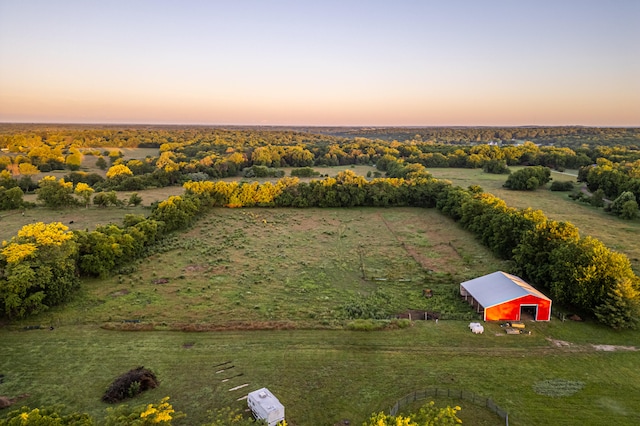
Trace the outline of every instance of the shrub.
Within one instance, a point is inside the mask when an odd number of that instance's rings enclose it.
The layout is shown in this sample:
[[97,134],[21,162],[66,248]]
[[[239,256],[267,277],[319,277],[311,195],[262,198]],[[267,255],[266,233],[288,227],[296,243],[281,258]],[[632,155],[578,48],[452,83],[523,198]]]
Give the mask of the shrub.
[[388,322],[389,321],[379,321],[371,319],[356,319],[356,320],[349,322],[346,326],[347,329],[354,331],[370,331],[379,330],[385,328]]
[[[308,167],[302,167],[300,168],[296,168],[291,170],[291,173],[290,173],[292,177],[311,177],[318,176],[321,174],[313,169],[314,168]],[[369,176],[370,175],[370,171],[368,175]]]
[[116,403],[132,397],[140,393],[150,389],[156,388],[158,384],[155,374],[142,366],[131,370],[117,378],[110,386],[102,397],[102,401],[109,403]]
[[625,219],[632,219],[636,217],[638,212],[638,206],[637,201],[633,192],[626,191],[619,195],[608,207],[607,210],[614,215],[619,216]]
[[506,161],[504,160],[493,159],[486,162],[483,167],[483,171],[486,173],[497,174],[510,174],[511,172],[507,165]]
[[553,181],[550,187],[551,192],[552,191],[571,191],[575,188],[573,182],[569,181]]
[[9,412],[6,416],[0,419],[0,425],[13,426],[55,426],[59,425],[80,426],[91,426],[95,424],[94,420],[86,413],[74,413],[64,414],[65,409],[61,406],[41,407],[32,409],[28,406],[24,406],[19,409]]

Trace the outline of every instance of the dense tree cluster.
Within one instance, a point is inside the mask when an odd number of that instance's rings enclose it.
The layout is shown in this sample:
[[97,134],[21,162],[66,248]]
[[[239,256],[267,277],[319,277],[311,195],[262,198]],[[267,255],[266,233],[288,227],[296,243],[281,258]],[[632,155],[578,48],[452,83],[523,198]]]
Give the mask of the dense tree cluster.
[[581,168],[579,172],[578,180],[586,183],[589,190],[593,192],[601,189],[606,197],[610,199],[614,199],[620,196],[624,192],[629,192],[633,193],[637,200],[640,199],[640,160],[632,161],[613,162],[601,156],[594,164]]
[[551,172],[549,168],[540,166],[531,166],[519,170],[509,175],[504,185],[505,188],[516,190],[527,190],[531,191],[543,186],[551,180]]

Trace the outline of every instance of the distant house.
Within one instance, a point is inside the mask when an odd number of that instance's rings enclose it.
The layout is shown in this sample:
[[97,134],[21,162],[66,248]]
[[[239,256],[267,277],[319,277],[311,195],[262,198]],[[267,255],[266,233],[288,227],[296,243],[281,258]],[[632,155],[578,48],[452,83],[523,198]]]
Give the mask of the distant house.
[[518,321],[528,319],[539,321],[550,321],[552,300],[517,276],[498,271],[487,275],[464,282],[460,284],[460,294],[475,308],[478,313],[482,313],[484,321]]

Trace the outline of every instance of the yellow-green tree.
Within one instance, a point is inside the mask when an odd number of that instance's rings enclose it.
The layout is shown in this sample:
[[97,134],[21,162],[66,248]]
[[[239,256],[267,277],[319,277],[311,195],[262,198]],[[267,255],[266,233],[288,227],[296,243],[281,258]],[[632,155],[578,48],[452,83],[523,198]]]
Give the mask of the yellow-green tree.
[[132,176],[133,172],[125,165],[121,164],[118,164],[111,167],[110,167],[106,174],[106,178],[112,179],[123,176]]
[[8,243],[4,242],[0,255],[0,306],[9,318],[21,318],[44,311],[50,306],[59,304],[67,300],[78,285],[75,260],[77,247],[72,234],[67,227],[58,222],[46,224],[40,222],[26,225]]
[[84,205],[88,208],[90,202],[91,196],[94,192],[93,188],[92,188],[87,184],[83,182],[79,182],[76,186],[74,190],[75,194],[80,197]]
[[65,160],[66,166],[71,170],[79,170],[80,167],[82,163],[83,158],[82,154],[78,151],[76,150],[75,152],[67,156]]
[[448,426],[461,424],[463,422],[457,417],[457,413],[462,409],[458,406],[452,407],[448,406],[443,408],[436,407],[434,402],[432,401],[421,407],[417,413],[409,414],[405,416],[399,415],[395,416],[386,414],[382,412],[372,414],[369,420],[362,425],[364,426]]
[[28,163],[24,162],[26,163],[20,163],[18,166],[19,174],[29,176],[34,175],[39,173],[40,171],[37,167],[32,164]]
[[58,180],[53,176],[46,176],[38,182],[39,187],[36,191],[38,201],[42,202],[46,207],[55,208],[67,207],[75,205],[76,201],[73,195],[73,182],[65,182],[63,178]]

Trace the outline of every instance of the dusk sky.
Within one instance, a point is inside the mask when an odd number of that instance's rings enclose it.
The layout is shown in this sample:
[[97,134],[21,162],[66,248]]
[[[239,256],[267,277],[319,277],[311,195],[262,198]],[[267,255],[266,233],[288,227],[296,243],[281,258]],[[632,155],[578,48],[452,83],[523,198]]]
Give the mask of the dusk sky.
[[244,125],[369,125],[373,126],[524,125],[640,126],[640,0],[521,0],[311,1],[77,0],[0,0],[0,122],[122,123]]

